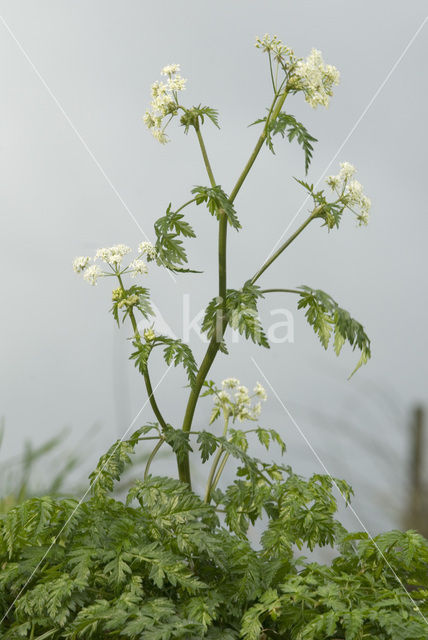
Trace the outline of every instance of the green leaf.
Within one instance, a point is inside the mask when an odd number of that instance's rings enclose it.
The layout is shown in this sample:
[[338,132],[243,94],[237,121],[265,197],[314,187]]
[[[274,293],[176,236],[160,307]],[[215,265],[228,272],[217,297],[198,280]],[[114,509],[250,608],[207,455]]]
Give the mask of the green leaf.
[[197,438],[197,442],[199,445],[199,450],[201,453],[201,457],[203,464],[208,460],[210,456],[214,454],[218,447],[218,442],[214,435],[209,432],[205,431],[200,431]]
[[[269,121],[266,132],[266,143],[270,150],[275,154],[272,139],[273,136],[279,134],[284,138],[286,136],[291,143],[295,138],[301,147],[302,146],[305,156],[305,173],[307,174],[312,157],[313,149],[312,143],[317,141],[307,130],[293,115],[280,112],[276,119]],[[252,125],[262,123],[266,123],[267,117],[256,120]]]
[[300,299],[298,303],[298,309],[306,309],[305,317],[318,336],[322,345],[327,349],[332,335],[334,335],[334,350],[338,356],[344,343],[348,342],[353,350],[358,349],[361,355],[356,367],[350,377],[364,364],[368,361],[371,355],[370,341],[361,324],[350,316],[349,312],[341,308],[333,298],[322,290],[311,288],[307,286],[300,286]]
[[171,203],[169,203],[166,213],[155,222],[154,227],[157,240],[155,244],[156,254],[156,263],[174,272],[185,272],[197,273],[199,272],[181,266],[188,263],[187,254],[180,236],[187,238],[195,238],[196,236],[190,224],[184,220],[184,214],[173,212],[171,208]]
[[220,130],[218,119],[218,111],[214,109],[207,106],[200,106],[190,108],[181,116],[180,121],[181,125],[185,127],[184,133],[187,134],[189,130],[190,126],[199,126],[199,123],[204,124],[205,117],[209,118],[214,125]]
[[167,336],[157,336],[153,344],[156,346],[160,344],[166,345],[164,352],[164,356],[165,362],[169,365],[173,364],[175,367],[182,364],[186,372],[190,384],[193,388],[198,370],[197,365],[190,347],[179,339],[174,339]]
[[126,466],[131,463],[130,455],[134,453],[136,447],[142,436],[152,429],[158,429],[157,425],[148,425],[137,430],[126,440],[119,440],[114,443],[104,455],[100,458],[96,468],[89,476],[91,483],[91,491],[93,495],[100,499],[105,497],[107,493],[112,492],[114,485],[114,481],[118,481]]
[[192,189],[192,193],[195,194],[196,204],[199,205],[206,202],[209,212],[220,220],[222,212],[226,215],[229,224],[236,229],[240,229],[241,225],[239,221],[235,210],[227,195],[222,189],[220,185],[212,187],[197,186]]
[[153,346],[153,342],[143,342],[135,340],[132,343],[135,349],[135,351],[130,355],[130,359],[135,361],[134,364],[143,376],[147,370],[148,360],[154,345]]
[[[226,314],[231,328],[236,330],[247,338],[251,338],[254,343],[269,349],[267,337],[263,329],[259,318],[257,306],[259,299],[264,297],[260,288],[249,281],[244,284],[241,290],[228,289],[226,293]],[[210,301],[206,309],[202,323],[202,331],[207,333],[208,339],[216,334],[218,324],[221,320],[223,309],[220,298],[216,297]]]
[[189,442],[189,434],[180,429],[175,429],[169,426],[167,431],[165,433],[165,438],[166,442],[170,445],[177,457],[180,461],[186,459],[188,453],[193,452]]
[[231,328],[236,330],[247,338],[251,338],[254,343],[269,349],[267,337],[263,329],[259,318],[257,306],[259,299],[264,297],[259,287],[249,281],[244,284],[241,290],[228,289],[226,296],[226,305],[227,315]]

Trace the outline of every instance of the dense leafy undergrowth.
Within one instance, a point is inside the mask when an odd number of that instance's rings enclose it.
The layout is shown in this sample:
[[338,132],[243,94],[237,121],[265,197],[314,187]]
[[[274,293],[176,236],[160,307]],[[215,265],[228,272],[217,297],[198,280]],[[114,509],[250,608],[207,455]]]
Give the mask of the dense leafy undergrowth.
[[[126,638],[154,640],[211,638],[256,640],[261,639],[407,639],[418,640],[427,639],[428,591],[428,544],[418,533],[393,531],[371,539],[364,533],[350,534],[335,520],[336,506],[331,478],[315,474],[307,481],[288,468],[248,457],[238,432],[234,443],[201,431],[196,440],[204,460],[220,446],[229,447],[229,453],[240,461],[237,479],[224,491],[212,490],[213,504],[206,503],[184,484],[171,478],[149,476],[133,485],[125,503],[110,496],[144,430],[139,430],[128,440],[114,444],[91,476],[92,496],[81,504],[75,499],[33,498],[11,509],[0,521],[0,583],[1,637],[6,640],[14,638]],[[337,556],[329,566],[307,561],[295,553],[304,545],[311,549],[329,544],[337,549]],[[249,524],[264,517],[260,548],[252,548],[247,536]],[[349,496],[349,486],[337,480],[341,492]],[[268,432],[260,429],[259,440],[269,439]]]

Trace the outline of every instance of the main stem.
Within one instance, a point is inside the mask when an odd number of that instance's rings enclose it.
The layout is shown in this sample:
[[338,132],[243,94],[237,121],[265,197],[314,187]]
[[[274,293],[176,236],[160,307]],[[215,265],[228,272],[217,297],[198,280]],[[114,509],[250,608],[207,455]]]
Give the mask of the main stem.
[[[190,393],[182,426],[183,431],[190,432],[194,415],[201,389],[220,347],[228,322],[226,314],[226,291],[227,285],[226,274],[227,222],[226,216],[222,212],[219,223],[218,257],[219,269],[219,296],[221,300],[221,312],[219,325],[210,341],[205,355],[198,371],[194,385]],[[233,203],[256,159],[266,139],[269,122],[276,119],[281,110],[287,95],[287,88],[281,95],[276,94],[272,103],[265,126],[248,161],[238,179],[229,197],[230,202]],[[207,172],[212,186],[216,184],[198,122],[195,127],[196,133]],[[191,481],[188,457],[178,463],[179,474],[180,480],[190,485]]]

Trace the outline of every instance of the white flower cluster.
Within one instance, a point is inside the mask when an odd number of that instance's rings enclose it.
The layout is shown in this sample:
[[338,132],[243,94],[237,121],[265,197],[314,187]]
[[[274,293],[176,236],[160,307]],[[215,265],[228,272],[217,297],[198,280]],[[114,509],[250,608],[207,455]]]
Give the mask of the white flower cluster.
[[257,37],[256,40],[255,47],[259,49],[266,53],[272,54],[273,58],[279,62],[284,60],[285,56],[289,58],[292,63],[295,59],[293,50],[284,45],[282,41],[275,35],[271,36],[269,34],[265,34],[263,38]]
[[124,256],[132,251],[130,247],[123,244],[119,244],[108,248],[101,248],[96,251],[95,259],[99,258],[100,259],[111,266],[119,266],[121,263]]
[[143,118],[146,125],[151,131],[154,137],[163,144],[169,141],[164,128],[162,124],[164,118],[168,115],[173,115],[177,113],[178,100],[177,99],[177,92],[184,90],[187,80],[181,77],[179,73],[181,67],[177,64],[172,64],[164,67],[160,74],[167,77],[166,83],[157,81],[152,84],[151,91],[152,102],[151,103],[151,110],[147,110]]
[[109,276],[113,275],[112,272],[104,272],[96,262],[98,260],[102,261],[112,269],[114,273],[130,273],[132,278],[140,274],[145,274],[149,272],[146,263],[141,259],[141,255],[147,254],[149,256],[152,252],[156,253],[152,244],[148,242],[140,243],[138,256],[126,266],[122,270],[122,262],[124,257],[132,251],[130,247],[124,244],[120,244],[105,248],[101,248],[97,250],[94,259],[87,256],[79,256],[73,262],[73,268],[76,273],[82,274],[84,279],[92,285],[96,285],[99,277],[108,275]]
[[229,378],[222,381],[222,389],[217,393],[211,418],[212,423],[221,411],[226,419],[237,419],[241,422],[247,420],[253,421],[257,419],[261,412],[261,401],[265,401],[267,397],[266,391],[260,383],[257,383],[253,390],[253,394],[250,394],[248,388],[240,384],[240,381],[235,378]]
[[103,275],[103,273],[99,266],[94,264],[95,265],[88,266],[84,271],[83,276],[86,281],[94,287],[97,283],[98,278]]
[[326,179],[327,184],[339,195],[342,202],[356,214],[360,225],[367,225],[369,218],[369,211],[371,207],[371,201],[363,192],[363,188],[360,182],[352,178],[356,172],[355,167],[350,162],[344,162],[340,164],[340,170],[339,174],[330,176]]
[[85,269],[88,265],[90,258],[86,256],[80,256],[75,258],[73,262],[73,268],[75,272],[79,274],[80,273],[85,270]]
[[337,68],[331,65],[325,65],[320,51],[313,48],[306,60],[298,60],[293,71],[293,76],[297,81],[297,87],[304,92],[306,101],[314,108],[320,105],[327,107],[329,104],[330,98],[333,94],[332,87],[339,84],[340,78],[340,74]]
[[135,259],[130,263],[129,268],[132,272],[131,277],[135,278],[138,274],[146,274],[148,273],[148,269],[146,263],[142,260],[138,258],[136,259]]
[[140,244],[138,248],[140,253],[147,256],[147,259],[150,261],[155,260],[157,256],[156,250],[152,243],[145,241],[141,243]]

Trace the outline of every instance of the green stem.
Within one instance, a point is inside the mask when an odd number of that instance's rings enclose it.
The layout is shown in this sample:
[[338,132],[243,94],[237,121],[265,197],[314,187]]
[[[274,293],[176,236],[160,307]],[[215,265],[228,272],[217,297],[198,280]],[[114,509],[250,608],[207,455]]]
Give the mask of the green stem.
[[[160,411],[155,398],[151,383],[150,377],[148,371],[147,366],[143,375],[148,396],[149,401],[151,405],[153,411],[162,429],[165,430],[167,429],[167,425]],[[136,340],[137,344],[141,345],[141,337],[138,328],[135,316],[132,307],[129,310],[129,316],[134,332],[134,336]],[[120,286],[123,293],[126,293],[121,276],[117,275]]]
[[276,89],[275,82],[273,74],[272,63],[271,55],[270,51],[268,51],[268,55],[270,72],[271,79],[274,92],[275,93],[276,93]]
[[262,266],[251,279],[251,283],[254,284],[264,272],[281,254],[300,234],[316,216],[319,211],[317,207],[314,210],[306,220],[300,226],[277,250]]
[[258,140],[250,157],[236,183],[228,199],[233,203],[240,189],[255,161],[266,139],[268,127],[269,123],[277,118],[282,108],[288,93],[286,88],[281,95],[276,94],[272,103],[266,122],[265,126]]
[[[195,410],[201,389],[210,368],[218,352],[227,323],[225,311],[226,295],[226,273],[227,225],[227,219],[225,213],[220,211],[218,246],[219,284],[219,296],[222,302],[221,314],[219,318],[219,323],[215,333],[210,342],[207,351],[199,369],[193,388],[190,393],[183,422],[182,430],[186,432],[190,431]],[[195,130],[208,176],[212,187],[216,186],[216,181],[211,166],[198,122],[195,126]],[[188,456],[179,462],[179,476],[181,480],[190,484],[190,472]]]
[[167,431],[167,424],[162,415],[157,404],[152,387],[150,378],[147,366],[143,374],[147,392],[152,409],[163,431]]
[[[223,452],[224,452],[223,446],[220,446],[213,461],[212,467],[208,476],[205,495],[204,502],[209,504],[211,491],[214,476]],[[225,414],[225,420],[223,432],[223,437],[226,437],[228,429],[229,417]]]
[[260,294],[261,293],[263,294],[268,293],[272,293],[279,292],[292,293],[296,294],[301,295],[302,291],[294,289],[277,288],[273,288],[271,289],[267,289],[261,290]]
[[213,479],[219,463],[224,450],[221,445],[217,452],[208,476],[205,495],[204,500],[205,504],[210,502],[210,496],[212,487]]
[[215,180],[209,159],[207,153],[204,141],[200,130],[199,123],[194,126],[196,133],[202,154],[207,173],[212,187],[216,186]]
[[146,464],[144,475],[144,481],[148,478],[150,467],[153,460],[156,455],[165,441],[165,437],[161,437],[151,453]]
[[196,198],[192,198],[192,199],[188,201],[179,207],[174,213],[178,213],[183,209],[196,201]]
[[227,462],[230,456],[230,453],[226,453],[224,456],[216,475],[214,479],[211,487],[211,491],[215,490],[216,487],[218,483],[223,472]]
[[[223,213],[219,225],[219,295],[224,306],[219,325],[216,329],[216,333],[211,339],[197,375],[187,403],[182,429],[186,432],[190,431],[196,407],[202,387],[219,349],[228,321],[225,313],[226,293],[226,254],[227,232],[227,220]],[[234,201],[258,155],[265,141],[269,122],[277,117],[281,110],[287,95],[287,87],[282,94],[276,94],[270,108],[266,124],[247,163],[237,181],[229,197],[230,203]],[[212,187],[216,184],[203,139],[198,124],[195,128],[205,165]],[[184,461],[180,473],[180,480],[190,483],[190,472],[188,462]]]

